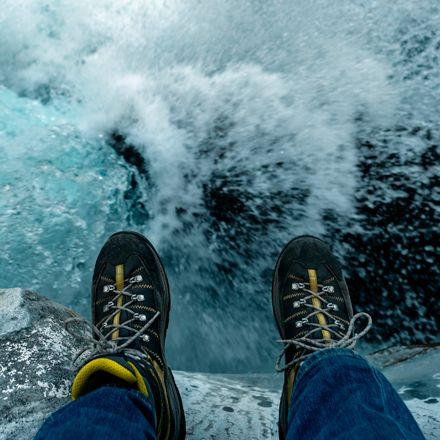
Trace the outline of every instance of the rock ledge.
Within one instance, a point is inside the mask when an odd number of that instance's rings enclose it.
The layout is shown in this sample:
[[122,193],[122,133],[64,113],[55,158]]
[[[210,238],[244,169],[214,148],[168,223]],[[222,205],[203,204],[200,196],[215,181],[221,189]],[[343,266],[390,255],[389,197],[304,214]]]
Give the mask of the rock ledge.
[[[69,391],[72,375],[70,364],[72,357],[83,345],[80,339],[73,338],[64,328],[65,319],[77,315],[69,309],[33,292],[20,289],[0,289],[0,439],[31,440],[45,418],[56,409],[70,400]],[[273,375],[228,376],[181,372],[176,372],[176,380],[181,391],[187,417],[187,437],[195,439],[278,439],[277,425],[279,394],[281,387],[281,377]],[[403,396],[429,440],[440,438],[440,350],[436,348],[410,348],[400,347],[377,353],[371,359],[381,366],[387,365],[384,371]]]

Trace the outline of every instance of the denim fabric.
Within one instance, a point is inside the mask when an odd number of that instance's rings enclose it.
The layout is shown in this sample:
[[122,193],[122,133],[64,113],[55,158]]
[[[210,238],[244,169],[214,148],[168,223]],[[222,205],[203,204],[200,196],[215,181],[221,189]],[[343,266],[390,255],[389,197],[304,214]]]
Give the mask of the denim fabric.
[[137,391],[125,388],[113,386],[104,386],[64,406],[49,417],[40,429],[33,440],[91,440],[98,439],[151,440],[156,439],[155,430],[156,419],[153,400]]
[[[403,439],[419,440],[424,438],[414,419],[399,396],[386,379],[379,371],[373,368],[361,357],[346,349],[328,349],[315,354],[307,359],[299,369],[295,382],[289,414],[289,423],[287,440],[377,440],[384,439],[388,440]],[[35,440],[45,440],[122,439],[126,440],[155,439],[155,414],[154,405],[151,400],[137,391],[111,386],[105,386],[68,404],[50,416],[36,435]]]
[[290,407],[287,439],[342,440],[388,440],[403,439],[420,440],[424,437],[413,417],[397,393],[382,373],[368,364],[362,357],[347,349],[327,349],[314,354],[305,360],[297,373]]

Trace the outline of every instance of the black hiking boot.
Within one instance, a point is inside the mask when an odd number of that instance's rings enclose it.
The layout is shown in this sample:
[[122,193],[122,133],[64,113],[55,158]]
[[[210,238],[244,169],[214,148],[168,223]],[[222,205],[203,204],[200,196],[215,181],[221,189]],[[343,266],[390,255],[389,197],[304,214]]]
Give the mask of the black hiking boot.
[[[300,364],[305,358],[319,350],[332,347],[354,347],[355,341],[368,331],[371,324],[371,318],[365,314],[359,314],[354,317],[348,289],[339,263],[326,244],[319,239],[311,236],[300,236],[292,240],[285,246],[278,259],[274,273],[272,291],[273,312],[284,347],[283,351],[277,361],[277,371],[284,371],[285,376],[279,415],[279,439],[284,439],[287,433],[288,411],[291,399],[295,377]],[[352,336],[354,321],[361,315],[368,317],[369,322],[365,330],[358,335]],[[286,358],[284,367],[280,366],[282,357]]]
[[136,389],[147,395],[152,394],[155,403],[157,423],[156,430],[158,439],[176,440],[185,438],[185,420],[182,402],[171,371],[167,365],[164,348],[170,308],[170,296],[168,283],[164,268],[157,253],[151,243],[142,235],[132,232],[120,232],[111,236],[102,249],[97,259],[93,276],[92,293],[92,315],[94,330],[94,347],[87,355],[87,359],[79,369],[72,386],[72,395],[74,399],[91,391],[104,384],[116,383]]

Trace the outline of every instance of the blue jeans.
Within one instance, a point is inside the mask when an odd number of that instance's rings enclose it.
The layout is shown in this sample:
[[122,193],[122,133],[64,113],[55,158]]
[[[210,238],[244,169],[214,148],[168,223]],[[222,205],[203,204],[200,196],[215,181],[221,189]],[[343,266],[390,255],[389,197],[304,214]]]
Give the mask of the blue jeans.
[[[372,367],[361,357],[346,349],[327,349],[310,356],[301,366],[296,377],[289,414],[288,440],[298,439],[334,440],[425,439],[408,409],[382,373]],[[155,439],[155,411],[153,402],[139,392],[118,387],[105,386],[65,406],[50,416],[36,435],[35,440],[72,440],[113,438],[130,440]]]
[[288,439],[343,440],[385,440],[406,439],[416,440],[425,439],[412,415],[395,390],[382,373],[368,364],[362,357],[347,349],[327,349],[314,354],[305,360],[298,371],[294,386],[288,420]]

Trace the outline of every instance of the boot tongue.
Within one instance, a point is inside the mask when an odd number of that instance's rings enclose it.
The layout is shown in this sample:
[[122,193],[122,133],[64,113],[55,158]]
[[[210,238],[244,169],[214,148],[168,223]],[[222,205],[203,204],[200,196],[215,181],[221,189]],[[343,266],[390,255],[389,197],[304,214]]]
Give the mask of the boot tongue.
[[[305,267],[301,264],[295,264],[294,271],[301,274],[308,289],[317,294],[321,289],[318,285],[325,285],[334,280],[334,275],[329,269],[326,264],[319,264],[309,267]],[[322,330],[317,330],[309,336],[313,339],[321,339],[331,341],[331,333],[324,329]],[[328,324],[328,317],[323,313],[318,313],[311,318],[308,319],[312,322],[324,326]],[[308,301],[313,306],[318,309],[325,308],[325,304],[319,297],[315,297]],[[310,307],[310,312],[313,312]]]
[[[127,325],[133,329],[133,331],[122,328],[113,334],[117,334],[121,337],[127,338],[131,337],[139,330],[154,316],[157,305],[155,299],[151,273],[145,267],[137,255],[131,255],[126,261],[123,266],[124,274],[120,285],[117,284],[118,291],[126,288],[129,282],[130,278],[141,275],[142,282],[134,282],[128,290],[129,296],[125,296],[121,297],[120,306],[132,301],[132,296],[144,296],[144,301],[134,301],[129,308],[140,317],[133,321],[134,314],[126,311],[119,312],[119,317],[116,321],[119,319],[119,324],[123,324],[128,321],[132,321]],[[159,340],[157,336],[160,332],[159,325],[159,319],[157,319],[146,332],[146,336],[148,339],[148,347],[155,353],[161,353]],[[139,339],[133,342],[131,348],[142,351],[145,341]],[[115,271],[117,279],[118,272],[116,265]],[[139,318],[143,315],[143,320]],[[115,282],[118,283],[118,278]]]
[[[318,284],[323,284],[323,279],[328,277],[328,273],[326,277],[323,273],[322,275],[322,270],[320,270],[320,278],[318,281],[318,270],[314,269],[307,269],[309,286],[311,291],[317,294],[320,290]],[[322,339],[326,341],[331,341],[331,333],[327,330],[323,329],[313,333],[311,337],[318,339]],[[328,323],[328,317],[323,313],[317,313],[313,318],[314,322],[322,326],[326,326]],[[315,297],[311,299],[311,304],[317,309],[321,309],[325,307],[322,301],[319,297]]]
[[[284,289],[284,295],[295,294],[300,294],[300,290],[293,290],[293,284],[305,284],[306,288],[317,294],[320,290],[319,285],[324,285],[334,280],[334,276],[327,266],[324,264],[315,265],[315,267],[305,267],[302,263],[290,261],[290,275],[287,279]],[[324,329],[318,329],[304,324],[302,327],[296,328],[296,321],[314,311],[311,307],[307,307],[307,313],[300,316],[296,319],[293,319],[288,323],[287,334],[296,335],[300,334],[306,328],[308,332],[315,328],[316,330],[311,332],[308,338],[320,340],[327,340],[331,343],[331,336],[330,332]],[[306,354],[307,350],[299,350],[292,345],[286,352],[286,363],[290,363],[294,359]],[[293,305],[295,301],[301,298],[300,296],[287,300],[285,305],[286,317],[295,314],[302,309],[295,309]],[[318,313],[309,319],[309,322],[325,326],[328,324],[328,317],[322,313]],[[308,299],[307,303],[317,308],[325,308],[325,304],[321,301],[319,297]],[[302,296],[309,296],[309,293],[304,292]]]

